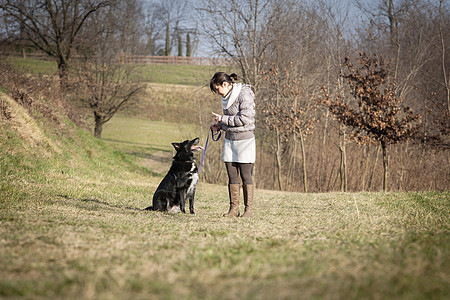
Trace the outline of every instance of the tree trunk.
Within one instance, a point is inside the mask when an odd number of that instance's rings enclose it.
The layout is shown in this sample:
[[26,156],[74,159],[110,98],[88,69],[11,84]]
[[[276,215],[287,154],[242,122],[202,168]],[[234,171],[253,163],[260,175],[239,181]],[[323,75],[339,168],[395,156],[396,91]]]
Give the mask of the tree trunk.
[[326,172],[322,170],[324,169],[325,153],[326,140],[328,128],[328,123],[330,111],[327,108],[326,112],[324,129],[323,130],[322,146],[320,148],[319,146],[320,156],[320,162],[318,170],[318,188],[320,192],[323,192],[326,179]]
[[253,42],[252,48],[253,72],[252,77],[253,79],[251,83],[254,87],[256,89],[258,89],[258,82],[257,78],[258,72],[258,53],[257,49],[259,42],[257,37],[257,33],[259,17],[259,2],[258,0],[255,2],[254,9],[254,18],[252,42]]
[[340,176],[340,191],[342,192],[346,192],[347,190],[347,173],[346,154],[345,127],[341,125],[340,126],[340,138],[339,142],[340,158],[340,168],[339,172]]
[[66,91],[67,83],[67,77],[68,69],[66,61],[65,62],[64,58],[60,57],[59,59],[58,57],[58,69],[60,81],[61,92],[63,93]]
[[166,33],[165,42],[165,56],[170,56],[170,28],[168,23],[166,26],[166,31],[165,35]]
[[369,178],[367,190],[369,191],[371,187],[372,182],[375,170],[378,163],[378,161],[380,148],[378,145],[377,150],[375,160],[371,173]]
[[346,192],[347,187],[346,172],[346,162],[345,158],[346,156],[346,152],[345,145],[339,147],[340,153],[340,167],[339,171],[340,179],[340,191],[342,192]]
[[[400,191],[403,190],[404,182],[404,177],[406,166],[405,166],[408,161],[408,151],[409,145],[408,140],[407,140],[404,146],[404,151],[401,151],[400,149],[400,158],[404,153],[404,155],[400,161],[400,169],[401,167],[399,182],[399,189]],[[397,148],[401,148],[401,146],[400,146]]]
[[295,188],[294,184],[295,180],[295,176],[297,168],[297,137],[296,133],[293,133],[293,144],[292,142],[293,148],[291,153],[289,156],[289,160],[287,176],[286,181],[286,188],[290,190],[294,190]]
[[103,119],[99,116],[96,113],[95,115],[95,121],[94,136],[99,139],[101,138],[102,131],[103,127]]
[[332,179],[334,172],[335,164],[332,163],[331,165],[331,169],[329,173],[329,175],[326,191],[330,191],[333,187],[335,185],[332,185]]
[[400,51],[400,46],[398,32],[398,22],[393,1],[394,0],[388,0],[387,7],[387,13],[389,21],[390,33],[390,40],[391,48],[394,55],[394,51],[396,52],[395,57],[394,75],[394,79],[397,80],[398,76],[398,72]]
[[302,168],[303,174],[304,192],[307,193],[308,191],[307,186],[307,182],[306,163],[306,157],[304,144],[304,140],[302,132],[300,130],[300,140],[302,155]]
[[388,163],[387,146],[383,142],[381,146],[382,146],[383,160],[383,191],[385,192],[387,191],[388,173]]
[[277,177],[279,189],[282,190],[282,186],[281,167],[282,169],[281,160],[281,148],[280,135],[278,129],[276,131],[276,139],[277,147],[275,155],[276,155],[277,171]]
[[366,179],[368,171],[369,160],[369,156],[370,150],[369,146],[367,146],[363,148],[363,161],[364,165],[363,169],[361,185],[361,190],[364,191],[365,191],[366,185]]
[[443,24],[444,24],[443,10],[442,5],[443,7],[443,0],[440,0],[439,9],[440,18],[439,25],[439,31],[441,46],[441,64],[443,73],[444,83],[446,91],[447,105],[447,112],[450,113],[450,86],[448,81],[447,74],[445,66],[446,66],[445,55],[445,44]]

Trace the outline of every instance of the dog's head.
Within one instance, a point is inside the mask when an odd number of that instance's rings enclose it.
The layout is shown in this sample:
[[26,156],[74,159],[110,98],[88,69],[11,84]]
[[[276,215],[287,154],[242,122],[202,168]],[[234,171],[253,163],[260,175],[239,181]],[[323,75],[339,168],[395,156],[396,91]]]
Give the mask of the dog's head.
[[194,152],[202,149],[202,147],[198,146],[199,140],[198,136],[197,138],[196,138],[192,140],[186,140],[180,143],[172,143],[173,146],[177,152],[175,156],[174,157],[175,160],[185,161],[189,161],[193,159]]

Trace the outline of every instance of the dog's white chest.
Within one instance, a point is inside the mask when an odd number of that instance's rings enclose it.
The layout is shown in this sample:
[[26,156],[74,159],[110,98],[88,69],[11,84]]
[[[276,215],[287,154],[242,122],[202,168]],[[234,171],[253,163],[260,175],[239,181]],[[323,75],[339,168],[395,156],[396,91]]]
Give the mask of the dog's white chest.
[[197,173],[193,173],[195,174],[192,174],[192,178],[190,179],[192,179],[187,191],[187,194],[190,195],[194,192],[196,185],[198,181],[199,177]]
[[[198,173],[192,173],[191,177],[191,181],[187,191],[187,195],[191,195],[194,192],[199,178]],[[195,163],[192,163],[191,172],[195,172],[194,171],[196,167]]]

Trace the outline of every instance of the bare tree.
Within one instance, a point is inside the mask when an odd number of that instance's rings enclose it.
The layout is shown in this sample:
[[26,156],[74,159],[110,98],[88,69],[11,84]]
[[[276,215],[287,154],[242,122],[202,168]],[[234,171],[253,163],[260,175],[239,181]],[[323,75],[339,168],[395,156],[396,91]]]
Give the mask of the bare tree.
[[[300,142],[301,150],[302,164],[301,166],[304,192],[308,192],[306,160],[305,142],[304,141],[307,134],[311,132],[314,122],[313,112],[315,111],[315,104],[305,97],[304,93],[297,85],[296,79],[293,78],[289,69],[280,70],[275,66],[262,77],[268,82],[263,86],[269,87],[264,94],[267,97],[277,99],[273,102],[265,101],[266,105],[262,110],[264,114],[263,122],[268,129],[276,132],[276,143],[277,147],[275,152],[276,156],[278,176],[277,176],[280,189],[286,189],[282,185],[282,181],[281,176],[282,172],[281,155],[281,144],[290,146],[294,145],[294,151],[292,151],[290,165],[296,169],[296,164],[295,160],[296,156],[295,145]],[[285,139],[284,143],[279,139]],[[293,71],[292,74],[297,74]]]
[[[349,27],[349,12],[348,7],[342,5],[342,2],[320,0],[318,2],[323,18],[323,22],[326,32],[324,35],[327,52],[326,61],[327,74],[325,76],[327,81],[340,96],[342,101],[346,103],[344,80],[344,78],[338,74],[342,74],[342,67],[341,58],[349,51],[350,43],[344,36],[345,34],[349,35],[349,32],[344,32],[345,28]],[[337,141],[328,134],[329,119],[329,111],[327,110],[324,115],[324,129],[322,146],[319,151],[323,154],[325,150],[325,141],[327,137],[331,140],[334,145],[338,148],[340,160],[339,167],[340,189],[342,192],[347,191],[348,185],[347,147],[347,129],[345,125],[341,123],[337,127],[338,135]],[[322,162],[325,157],[321,157]]]
[[69,1],[57,0],[0,0],[0,7],[11,21],[16,25],[15,30],[17,34],[21,33],[39,49],[56,59],[62,85],[67,79],[69,60],[73,53],[73,49],[76,43],[77,36],[88,18],[96,11],[109,5],[110,1],[106,0],[92,1],[94,0],[73,0]]
[[95,125],[94,132],[94,137],[101,138],[103,126],[106,122],[110,121],[112,117],[140,91],[143,87],[130,83],[127,79],[129,74],[129,70],[123,68],[123,65],[117,64],[112,64],[109,62],[85,62],[82,69],[78,71],[79,84],[81,93],[82,100],[88,104],[94,116]]
[[95,17],[89,23],[90,30],[86,32],[85,38],[86,42],[85,48],[90,51],[84,51],[83,59],[79,60],[77,65],[73,67],[75,84],[78,88],[78,94],[82,101],[87,103],[93,114],[95,123],[94,136],[101,139],[103,125],[107,122],[121,109],[132,100],[142,88],[141,84],[134,83],[129,80],[129,76],[133,70],[131,66],[124,64],[117,60],[117,54],[131,45],[122,42],[123,36],[130,30],[115,24],[119,21],[122,21],[126,19],[127,14],[122,14],[124,7],[112,5],[108,9],[96,13]]
[[163,34],[162,18],[159,7],[158,5],[150,5],[147,9],[145,13],[144,22],[144,33],[146,38],[144,52],[145,55],[157,55],[162,52],[163,44],[161,41]]
[[[324,66],[327,62],[322,58],[326,56],[324,40],[325,32],[324,22],[315,7],[300,5],[291,5],[289,11],[282,13],[283,22],[276,23],[270,29],[269,38],[272,42],[267,48],[263,58],[262,71],[263,76],[259,86],[259,101],[261,124],[267,124],[272,128],[271,132],[258,132],[262,140],[275,140],[271,143],[275,148],[274,152],[277,169],[285,176],[284,189],[291,189],[295,186],[302,186],[303,191],[308,191],[308,178],[312,173],[313,162],[306,159],[309,147],[305,141],[307,135],[312,128],[312,121],[316,119],[315,103],[310,99],[317,89],[319,78],[326,72]],[[278,174],[278,186],[282,182]]]
[[253,86],[257,91],[261,78],[261,71],[265,62],[264,58],[267,52],[268,47],[273,43],[276,37],[273,33],[274,26],[281,23],[279,21],[285,19],[284,14],[288,13],[290,9],[295,6],[295,1],[251,0],[234,0],[230,1],[210,0],[203,0],[201,6],[197,9],[200,15],[199,19],[202,21],[203,31],[206,36],[212,43],[215,53],[231,58],[241,69],[245,81]]
[[445,21],[444,14],[443,0],[439,0],[439,34],[440,42],[441,60],[441,64],[444,84],[446,97],[447,107],[447,113],[450,117],[450,85],[448,75],[446,68],[446,41],[444,27],[446,23]]
[[369,17],[376,30],[380,32],[387,33],[388,38],[388,42],[383,45],[388,49],[385,52],[386,57],[392,57],[394,62],[394,77],[397,81],[400,62],[400,56],[402,43],[401,42],[404,33],[402,26],[403,21],[411,9],[413,2],[412,0],[382,0],[372,1],[368,3],[363,3],[363,1],[357,0],[357,4],[361,11]]
[[153,5],[158,8],[159,12],[158,18],[162,23],[165,32],[164,53],[165,56],[170,56],[172,49],[176,44],[178,42],[178,38],[183,31],[182,24],[188,14],[188,1],[180,0],[161,0]]
[[[413,107],[416,112],[421,114],[423,121],[418,139],[426,148],[431,147],[438,149],[448,147],[449,117],[446,100],[448,96],[445,61],[449,60],[449,53],[448,46],[444,41],[448,40],[449,26],[444,25],[449,22],[448,5],[445,1],[425,0],[378,0],[359,5],[370,21],[365,36],[361,36],[359,47],[368,53],[376,52],[382,54],[393,66],[393,76],[397,83],[397,95],[404,99],[404,104]],[[414,144],[408,143],[403,144],[397,160],[401,165],[399,186],[403,186],[405,175]]]
[[138,0],[116,1],[112,6],[114,7],[114,13],[108,17],[115,19],[110,22],[112,23],[111,28],[113,28],[116,33],[118,45],[123,53],[138,54],[142,53],[141,46],[143,43],[145,27],[143,8],[142,3]]
[[[404,97],[413,90],[415,84],[414,79],[418,77],[422,68],[432,60],[433,53],[429,51],[432,44],[427,40],[430,33],[429,21],[429,17],[425,15],[427,4],[421,0],[378,0],[370,3],[370,6],[359,5],[362,11],[370,18],[372,27],[369,32],[370,39],[377,41],[373,48],[364,47],[365,51],[380,53],[390,61],[393,66],[393,78],[397,82],[399,95]],[[367,40],[363,41],[368,45]]]

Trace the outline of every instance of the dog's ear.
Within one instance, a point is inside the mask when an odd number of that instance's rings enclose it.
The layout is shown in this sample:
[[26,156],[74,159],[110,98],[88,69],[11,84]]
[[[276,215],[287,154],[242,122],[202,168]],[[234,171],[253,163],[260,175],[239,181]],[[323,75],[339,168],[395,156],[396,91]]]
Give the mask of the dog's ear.
[[179,150],[181,146],[179,143],[172,143],[173,147],[177,150]]

